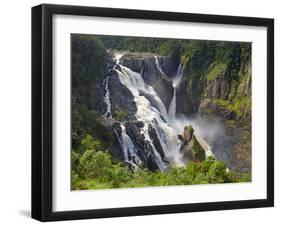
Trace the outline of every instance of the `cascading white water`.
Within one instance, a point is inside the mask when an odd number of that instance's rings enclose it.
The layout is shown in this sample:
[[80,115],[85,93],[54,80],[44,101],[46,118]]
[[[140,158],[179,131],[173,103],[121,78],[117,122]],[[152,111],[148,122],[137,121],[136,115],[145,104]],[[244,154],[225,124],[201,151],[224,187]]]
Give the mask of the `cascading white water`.
[[166,74],[164,73],[158,59],[158,56],[155,56],[155,62],[158,70],[164,75]]
[[[183,153],[179,152],[178,149],[180,145],[177,135],[183,132],[183,125],[190,123],[186,119],[176,118],[176,90],[182,79],[183,73],[183,69],[182,65],[179,65],[176,75],[172,79],[174,91],[173,92],[173,96],[168,111],[160,98],[152,86],[146,85],[141,75],[120,64],[120,60],[125,53],[119,52],[115,53],[113,58],[115,62],[113,69],[117,72],[119,80],[132,94],[134,98],[134,102],[136,103],[137,111],[135,114],[136,119],[144,123],[141,133],[144,135],[145,140],[150,143],[153,153],[155,162],[161,171],[165,170],[167,165],[160,155],[159,152],[153,143],[149,134],[149,127],[151,126],[155,131],[166,159],[170,164],[174,164],[178,166],[184,166]],[[126,129],[123,123],[121,123],[121,134],[119,138],[124,157],[124,161],[130,163],[135,170],[141,162],[141,160],[137,154],[138,150],[135,146],[129,135],[126,133]],[[106,93],[104,97],[104,100],[107,106],[107,112],[105,115],[109,112],[111,117],[110,92],[108,86],[108,76],[104,82]],[[155,56],[155,64],[160,73],[165,74],[162,69],[157,56]],[[200,140],[206,147],[206,156],[212,155],[211,149],[212,148]],[[147,95],[152,98],[157,105],[156,107],[152,106],[150,100],[146,97]]]
[[[158,152],[154,146],[149,136],[148,129],[150,124],[156,131],[157,136],[160,141],[161,146],[164,152],[166,159],[172,163],[179,165],[183,165],[182,156],[177,150],[177,134],[173,128],[168,124],[168,118],[165,106],[158,95],[153,88],[153,87],[146,85],[142,77],[139,73],[133,71],[125,66],[119,65],[120,69],[116,69],[120,82],[130,90],[134,97],[135,102],[137,107],[136,118],[144,123],[144,126],[141,131],[144,135],[146,140],[151,143],[158,167],[162,170],[166,168],[166,166]],[[158,105],[158,109],[152,106],[150,102],[144,95],[140,95],[140,92],[150,94],[154,99]]]
[[169,108],[168,113],[170,121],[171,120],[175,120],[176,118],[176,92],[177,88],[181,81],[183,73],[183,69],[181,64],[180,64],[177,70],[176,76],[172,79],[173,85],[173,95]]
[[138,150],[137,149],[134,145],[131,139],[127,134],[125,128],[125,127],[122,122],[120,125],[121,127],[121,140],[123,151],[124,157],[124,161],[130,163],[133,167],[135,169],[137,168],[137,164],[139,164],[142,162],[138,156],[137,153]]
[[177,70],[176,76],[173,78],[172,77],[173,85],[174,87],[178,87],[181,81],[182,80],[184,67],[183,68],[182,64],[179,64],[179,66]]
[[[106,105],[106,111],[104,115],[102,117],[106,118],[110,118],[112,117],[111,112],[110,92],[109,87],[109,83],[108,81],[110,77],[108,76],[104,79],[103,84],[105,90],[105,94],[103,98]],[[114,62],[115,60],[115,64],[113,68],[114,70],[116,67],[119,63],[121,58],[124,54],[124,52],[116,52],[113,57]]]
[[126,52],[115,52],[113,56],[113,60],[115,61],[115,64],[113,68],[115,70],[117,65],[119,65],[120,61],[120,60],[125,53]]
[[104,101],[106,105],[107,109],[106,107],[106,113],[102,116],[107,118],[111,117],[111,107],[110,96],[110,92],[108,84],[109,75],[108,78],[107,76],[103,83],[105,90]]
[[121,70],[122,71],[120,71],[116,69],[117,72],[119,77],[120,82],[124,85],[130,90],[134,97],[134,101],[135,101],[137,107],[136,118],[144,123],[144,127],[141,132],[143,133],[145,138],[151,145],[152,146],[155,157],[155,161],[160,170],[164,170],[165,169],[165,165],[156,149],[150,139],[148,132],[149,123],[153,121],[154,117],[158,117],[157,118],[162,120],[160,115],[162,114],[156,109],[157,108],[152,107],[150,103],[146,97],[144,96],[139,95],[139,91],[142,90],[149,92],[149,90],[145,90],[145,85],[140,75],[121,65],[120,64]]
[[[134,73],[121,65],[119,65],[120,60],[125,53],[119,52],[114,55],[113,59],[115,62],[115,66],[114,64],[113,70],[117,71],[118,75],[121,73],[116,68],[118,64],[122,69],[123,73],[121,76],[126,76],[126,79],[119,80],[122,82],[123,80],[123,85],[127,86],[131,85],[131,87],[136,86],[140,86],[145,93],[154,96],[157,104],[158,109],[160,110],[163,117],[167,117],[167,113],[164,105],[153,89],[150,87],[143,88],[146,86],[143,80],[139,80],[137,76],[130,76],[126,73]],[[128,162],[132,166],[134,170],[137,169],[137,165],[141,163],[141,159],[137,156],[137,149],[131,139],[126,132],[125,126],[121,122],[121,136],[119,137],[119,141],[121,145],[124,158],[124,162]],[[143,132],[145,138],[151,145],[153,153],[155,157],[155,162],[160,170],[163,171],[166,167],[164,162],[163,162],[161,157],[150,138],[148,132],[148,125],[146,122]],[[109,75],[104,81],[104,86],[106,92],[104,96],[104,102],[106,103],[107,109],[104,117],[108,118],[111,117],[111,108],[110,95],[110,91],[108,87],[108,83]],[[131,89],[132,94],[138,96],[140,105],[139,106],[143,105],[142,102],[149,101],[144,97],[139,95],[138,91]],[[141,109],[138,110],[142,111]]]
[[169,107],[168,114],[170,120],[174,120],[176,117],[176,87],[173,87],[174,91],[173,89],[173,96]]

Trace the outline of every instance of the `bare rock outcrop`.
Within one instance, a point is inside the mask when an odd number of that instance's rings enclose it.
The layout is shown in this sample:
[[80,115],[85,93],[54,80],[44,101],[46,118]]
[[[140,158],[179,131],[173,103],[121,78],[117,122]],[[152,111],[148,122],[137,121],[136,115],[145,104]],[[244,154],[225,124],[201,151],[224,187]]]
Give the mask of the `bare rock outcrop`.
[[180,151],[185,153],[183,154],[190,160],[196,162],[200,162],[206,159],[206,154],[204,149],[199,142],[197,138],[194,134],[194,130],[192,126],[190,125],[191,126],[186,126],[185,125],[183,134],[178,136],[182,143],[180,147]]

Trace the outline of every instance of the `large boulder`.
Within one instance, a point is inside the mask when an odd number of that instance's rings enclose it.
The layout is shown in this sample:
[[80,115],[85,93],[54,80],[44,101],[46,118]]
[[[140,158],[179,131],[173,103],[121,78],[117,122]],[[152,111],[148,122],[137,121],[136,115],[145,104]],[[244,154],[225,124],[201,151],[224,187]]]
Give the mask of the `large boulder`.
[[186,126],[185,125],[183,134],[178,136],[181,139],[182,143],[180,147],[180,151],[185,153],[183,154],[190,160],[196,162],[200,162],[206,159],[206,154],[204,149],[199,142],[194,134],[194,130],[192,126],[190,125],[191,126]]

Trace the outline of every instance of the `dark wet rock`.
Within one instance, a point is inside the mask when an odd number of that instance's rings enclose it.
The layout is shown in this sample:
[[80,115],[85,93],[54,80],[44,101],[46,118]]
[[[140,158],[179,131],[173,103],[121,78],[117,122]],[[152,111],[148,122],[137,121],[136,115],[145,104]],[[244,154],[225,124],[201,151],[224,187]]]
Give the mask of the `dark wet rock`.
[[184,139],[182,135],[180,134],[176,136],[178,137],[178,138],[182,143],[184,140]]
[[163,161],[165,159],[165,155],[160,142],[157,135],[156,131],[151,125],[150,123],[148,129],[149,136],[154,146],[160,155]]
[[112,53],[108,52],[107,62],[106,67],[106,72],[109,72],[114,67],[115,63],[114,59],[113,61],[113,57]]
[[142,121],[138,121],[137,120],[136,125],[138,128],[143,128],[144,127],[144,123]]
[[135,145],[143,149],[144,149],[145,145],[145,138],[143,134],[141,134],[141,131],[139,127],[133,122],[128,122],[125,124],[126,130],[126,132],[128,135],[132,140]]
[[173,95],[173,85],[172,81],[168,80],[167,78],[162,75],[159,75],[157,80],[155,82],[153,86],[153,87],[157,93],[164,104],[166,108],[167,109],[168,109],[172,99]]
[[115,132],[116,132],[118,136],[121,136],[122,130],[121,126],[119,122],[115,122],[117,123],[114,123],[112,127]]
[[131,93],[119,80],[117,73],[114,71],[112,71],[109,76],[110,76],[109,81],[110,98],[111,104],[111,112],[113,116],[114,117],[119,116],[117,115],[121,112],[123,116],[124,120],[135,120],[135,114],[137,110],[136,104],[135,104],[133,95]]
[[168,76],[171,77],[175,75],[176,75],[178,69],[179,63],[179,59],[171,56],[158,56],[158,60],[164,73]]
[[141,159],[144,164],[144,166],[153,171],[158,169],[158,167],[155,161],[155,157],[153,151],[153,149],[149,141],[145,140],[145,138],[143,134],[141,132],[140,128],[137,127],[136,123],[131,122],[127,122],[125,125],[126,129],[126,132],[131,139],[135,146],[138,150],[138,155]]
[[121,123],[115,123],[112,125],[112,129],[114,138],[114,142],[111,148],[111,152],[113,152],[115,156],[117,156],[119,160],[123,160],[126,158],[123,155],[121,137],[122,130],[120,124]]
[[144,59],[134,58],[136,59],[129,57],[131,58],[125,57],[127,56],[121,58],[120,63],[124,66],[129,68],[133,71],[136,72],[141,73],[144,66]]
[[151,153],[149,152],[146,156],[146,160],[147,168],[152,171],[158,170],[159,169],[157,165],[155,160],[155,156]]

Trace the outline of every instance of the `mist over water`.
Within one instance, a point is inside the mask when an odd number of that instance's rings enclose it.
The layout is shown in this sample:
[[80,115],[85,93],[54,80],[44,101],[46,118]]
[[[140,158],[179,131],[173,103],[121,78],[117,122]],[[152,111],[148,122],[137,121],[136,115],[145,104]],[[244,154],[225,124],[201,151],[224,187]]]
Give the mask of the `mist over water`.
[[[206,118],[197,114],[187,118],[187,117],[183,115],[179,115],[177,123],[181,122],[181,123],[188,124],[192,125],[195,131],[195,135],[200,138],[200,137],[204,139],[208,144],[211,147],[212,153],[216,158],[229,163],[233,157],[232,147],[233,149],[233,141],[231,137],[228,133],[227,129],[223,123],[220,118],[213,116],[214,117],[209,116]],[[177,129],[180,129],[180,124],[177,127]]]

